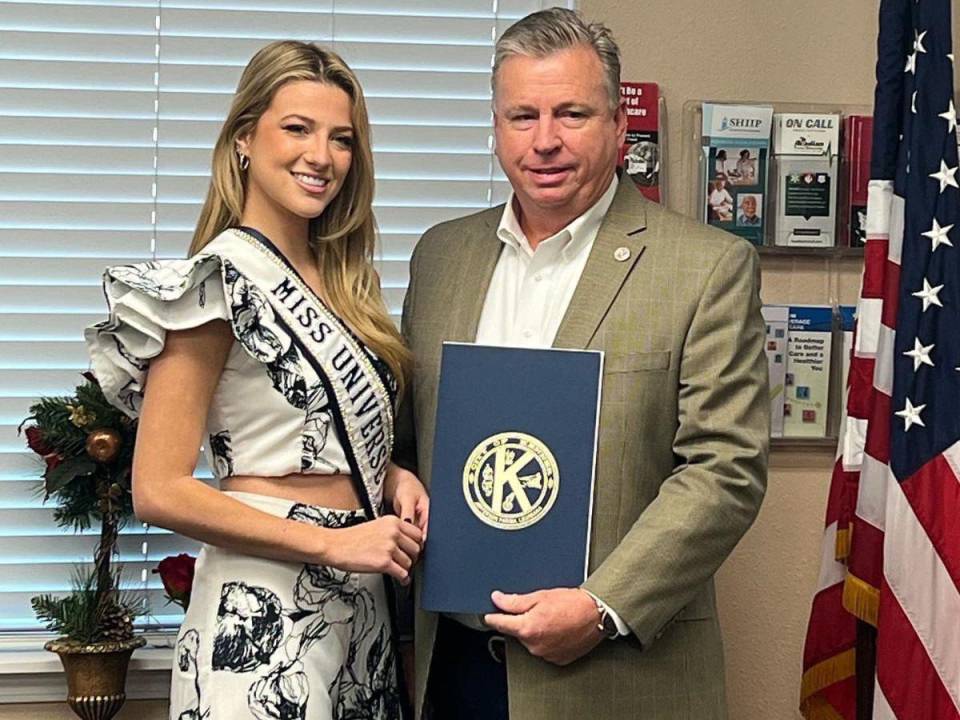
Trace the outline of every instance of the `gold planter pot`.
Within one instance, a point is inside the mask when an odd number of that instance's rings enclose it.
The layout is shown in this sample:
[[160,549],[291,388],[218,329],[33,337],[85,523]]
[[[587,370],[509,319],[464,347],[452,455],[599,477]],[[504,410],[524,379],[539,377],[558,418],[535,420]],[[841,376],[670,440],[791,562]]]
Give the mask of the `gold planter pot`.
[[67,702],[76,715],[85,720],[111,720],[126,701],[125,684],[129,660],[133,650],[146,644],[143,637],[135,637],[124,641],[108,641],[89,644],[83,644],[63,638],[49,641],[43,646],[46,650],[57,653],[64,667],[68,684]]

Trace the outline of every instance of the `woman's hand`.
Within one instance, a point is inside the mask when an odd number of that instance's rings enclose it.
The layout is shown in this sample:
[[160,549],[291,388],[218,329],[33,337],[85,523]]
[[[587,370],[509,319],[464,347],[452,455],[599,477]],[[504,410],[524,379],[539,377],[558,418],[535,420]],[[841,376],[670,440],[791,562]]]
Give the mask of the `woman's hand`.
[[325,564],[341,570],[352,572],[389,574],[404,585],[409,583],[410,569],[416,561],[422,548],[423,534],[415,524],[404,522],[395,516],[384,516],[377,519],[346,528],[327,530],[327,547],[319,559],[319,564]]
[[414,474],[390,462],[387,467],[387,472],[384,487],[384,496],[387,504],[399,518],[405,522],[414,524],[422,532],[424,541],[426,540],[429,514],[429,497],[423,485]]
[[418,558],[426,537],[429,507],[429,499],[423,486],[414,474],[390,462],[388,466],[384,486],[385,503],[396,514],[386,516],[348,528],[330,530],[329,545],[320,562],[346,571],[385,573],[395,578],[402,584],[409,584],[410,570]]

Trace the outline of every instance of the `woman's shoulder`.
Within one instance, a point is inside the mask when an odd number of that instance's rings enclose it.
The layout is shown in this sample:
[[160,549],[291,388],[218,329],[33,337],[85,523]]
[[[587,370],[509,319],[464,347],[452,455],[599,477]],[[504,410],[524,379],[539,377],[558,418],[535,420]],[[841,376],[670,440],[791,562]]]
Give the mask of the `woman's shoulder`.
[[104,272],[104,283],[109,291],[119,284],[126,289],[135,290],[158,300],[176,300],[199,285],[209,276],[220,268],[231,247],[239,241],[234,234],[228,230],[220,234],[198,252],[191,257],[149,260],[144,262],[107,267]]
[[[279,351],[275,343],[257,342],[261,335],[268,335],[272,315],[267,305],[229,261],[234,243],[241,241],[228,231],[219,236],[189,258],[155,260],[106,268],[104,275],[104,286],[108,308],[108,318],[85,329],[85,336],[93,368],[109,401],[134,416],[138,413],[149,362],[164,349],[168,332],[194,329],[215,321],[226,321],[234,336],[254,359],[261,361],[274,359]],[[224,327],[217,327],[214,332],[223,332]]]

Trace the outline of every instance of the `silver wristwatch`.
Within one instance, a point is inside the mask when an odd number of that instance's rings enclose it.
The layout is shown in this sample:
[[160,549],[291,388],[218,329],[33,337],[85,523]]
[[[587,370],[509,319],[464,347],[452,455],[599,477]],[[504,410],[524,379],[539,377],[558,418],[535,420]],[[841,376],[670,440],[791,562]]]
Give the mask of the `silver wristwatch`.
[[607,607],[598,600],[595,599],[596,606],[599,616],[597,630],[607,639],[616,639],[620,634],[617,626]]

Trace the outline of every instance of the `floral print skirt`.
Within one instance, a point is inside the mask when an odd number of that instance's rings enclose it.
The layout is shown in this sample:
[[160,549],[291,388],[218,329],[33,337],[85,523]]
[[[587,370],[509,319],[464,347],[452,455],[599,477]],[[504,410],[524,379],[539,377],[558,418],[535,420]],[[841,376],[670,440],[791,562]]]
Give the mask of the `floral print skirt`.
[[[396,660],[383,578],[379,575],[352,573],[317,565],[287,563],[253,557],[205,544],[198,557],[191,602],[178,636],[172,678],[170,720],[394,720],[400,718]],[[229,492],[232,497],[271,514],[326,527],[345,527],[365,521],[362,512],[327,509],[249,493]]]

